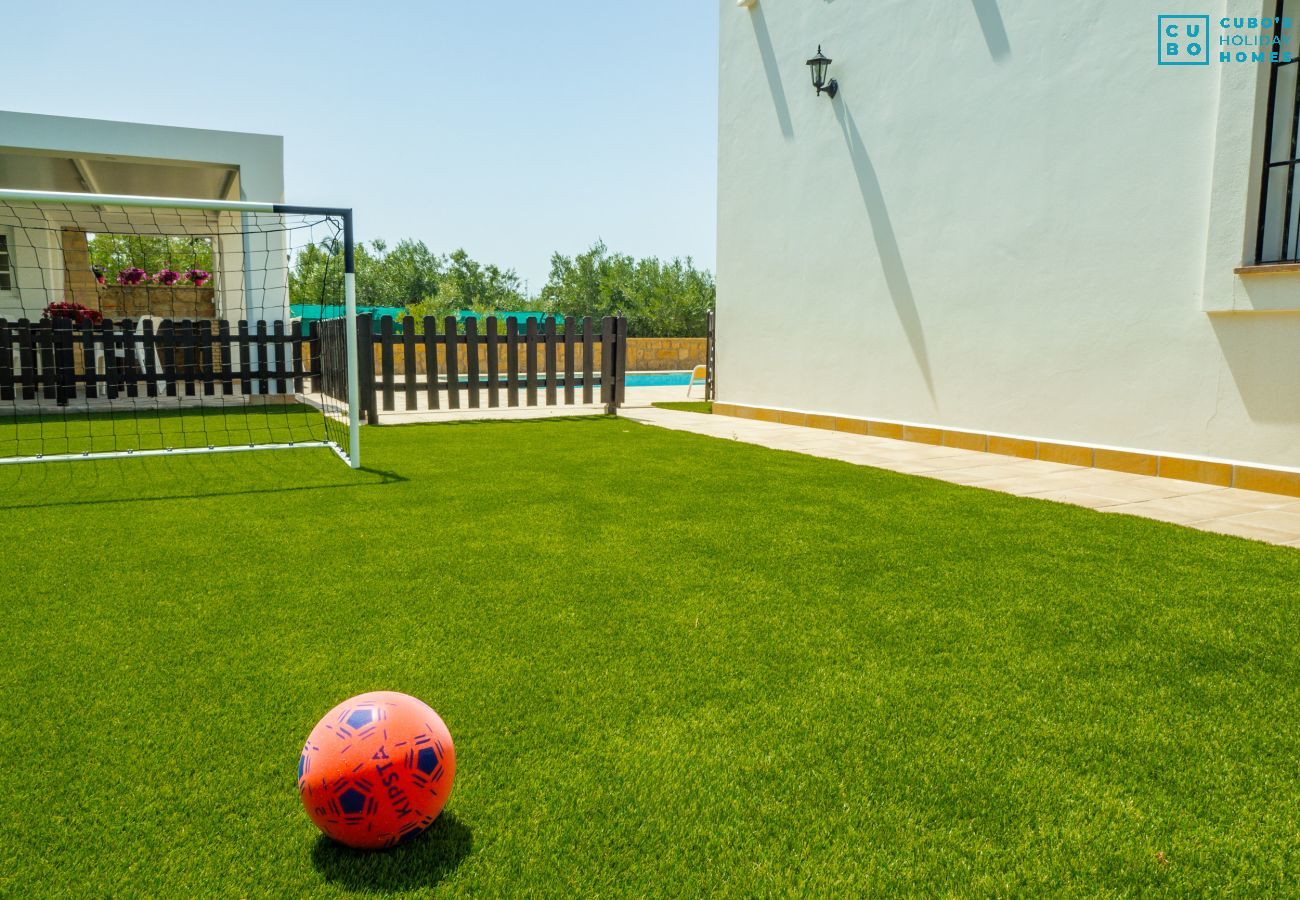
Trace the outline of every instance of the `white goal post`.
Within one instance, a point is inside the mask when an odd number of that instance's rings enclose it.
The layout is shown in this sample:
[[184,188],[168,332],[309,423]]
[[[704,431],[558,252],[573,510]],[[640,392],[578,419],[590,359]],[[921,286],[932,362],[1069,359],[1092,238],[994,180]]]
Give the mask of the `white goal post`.
[[0,463],[105,458],[328,446],[355,469],[360,467],[360,410],[353,210],[275,203],[0,189]]

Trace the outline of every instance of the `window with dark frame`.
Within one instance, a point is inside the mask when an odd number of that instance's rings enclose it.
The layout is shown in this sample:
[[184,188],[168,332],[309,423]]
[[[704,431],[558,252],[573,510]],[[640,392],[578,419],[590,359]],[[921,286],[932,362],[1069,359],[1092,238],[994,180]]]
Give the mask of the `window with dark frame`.
[[13,272],[7,233],[0,232],[0,291],[11,291],[13,287]]
[[[1295,28],[1283,30],[1281,21],[1289,17],[1294,21],[1300,10],[1300,0],[1276,0],[1272,47],[1258,49],[1278,51],[1279,61],[1270,64],[1265,114],[1265,129],[1254,262],[1259,264],[1300,262],[1300,186],[1297,182],[1300,148],[1300,54],[1297,50]],[[1290,61],[1281,62],[1289,54]]]

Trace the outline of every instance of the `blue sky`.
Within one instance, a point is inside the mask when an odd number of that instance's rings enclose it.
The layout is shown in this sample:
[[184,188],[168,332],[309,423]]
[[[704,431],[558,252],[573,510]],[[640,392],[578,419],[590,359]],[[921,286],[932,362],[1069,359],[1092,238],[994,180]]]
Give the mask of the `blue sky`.
[[516,268],[535,292],[545,281],[551,252],[578,253],[600,237],[613,248],[636,255],[687,256],[714,268],[718,7],[707,0],[559,0],[467,0],[372,0],[362,3],[224,0],[218,5],[134,0],[123,4],[78,2],[6,4],[6,70],[41,74],[10,81],[1,106],[20,111],[282,134],[286,140],[287,197],[291,202],[352,205],[362,238],[415,236],[442,253],[463,245],[474,257]]

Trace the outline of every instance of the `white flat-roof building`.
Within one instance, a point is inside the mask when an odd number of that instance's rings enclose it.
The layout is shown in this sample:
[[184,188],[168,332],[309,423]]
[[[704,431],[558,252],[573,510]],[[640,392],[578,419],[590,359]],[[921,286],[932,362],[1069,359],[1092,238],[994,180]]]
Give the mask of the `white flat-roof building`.
[[[242,214],[87,207],[9,204],[0,209],[0,317],[36,319],[48,303],[69,299],[121,316],[153,313],[200,318],[284,320],[288,315],[284,234],[247,228]],[[137,124],[0,111],[0,188],[7,189],[223,200],[284,201],[283,139],[278,136]],[[173,289],[150,300],[148,287],[127,294],[115,285],[96,285],[85,249],[87,232],[198,237],[212,242],[213,282],[200,290]]]

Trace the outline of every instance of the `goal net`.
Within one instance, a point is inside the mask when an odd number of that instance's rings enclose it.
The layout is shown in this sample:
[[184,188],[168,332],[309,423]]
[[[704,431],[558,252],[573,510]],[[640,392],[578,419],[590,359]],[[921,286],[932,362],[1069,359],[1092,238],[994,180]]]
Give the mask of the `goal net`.
[[351,211],[270,204],[1,190],[0,195],[0,463],[289,448],[330,448],[352,466],[359,467],[355,306]]

